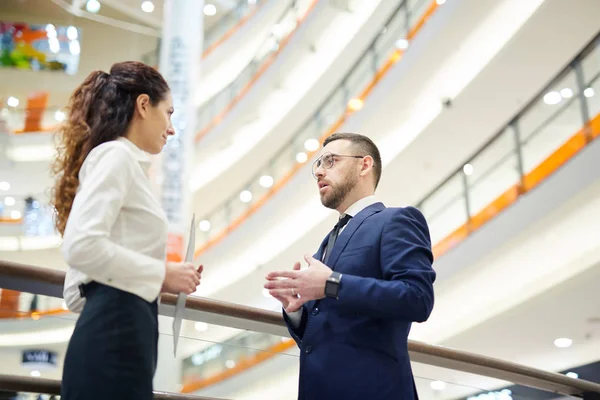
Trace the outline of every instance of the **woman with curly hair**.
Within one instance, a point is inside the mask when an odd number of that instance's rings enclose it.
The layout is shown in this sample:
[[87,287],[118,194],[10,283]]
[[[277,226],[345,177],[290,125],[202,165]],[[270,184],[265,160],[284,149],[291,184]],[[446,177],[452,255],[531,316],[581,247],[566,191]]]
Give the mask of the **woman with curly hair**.
[[53,168],[57,177],[54,193],[57,229],[63,236],[62,252],[69,267],[65,278],[64,297],[70,311],[81,312],[65,355],[61,395],[62,400],[85,399],[153,399],[152,379],[156,368],[158,338],[157,299],[160,292],[193,294],[200,282],[201,265],[197,270],[191,263],[166,263],[167,218],[153,195],[148,177],[149,155],[160,153],[169,136],[175,134],[170,119],[174,110],[168,84],[155,69],[138,62],[115,63],[109,73],[93,71],[73,93],[69,102],[69,117],[60,130],[59,153]]

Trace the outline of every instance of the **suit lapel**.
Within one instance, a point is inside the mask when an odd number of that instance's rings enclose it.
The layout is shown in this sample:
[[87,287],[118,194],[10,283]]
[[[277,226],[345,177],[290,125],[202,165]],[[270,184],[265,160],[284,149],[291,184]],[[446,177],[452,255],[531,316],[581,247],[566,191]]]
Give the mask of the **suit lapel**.
[[386,208],[382,203],[378,202],[371,205],[360,212],[356,216],[351,219],[346,227],[338,237],[333,248],[330,256],[329,257],[329,267],[333,270],[341,254],[347,245],[350,239],[365,220],[372,215],[381,211]]

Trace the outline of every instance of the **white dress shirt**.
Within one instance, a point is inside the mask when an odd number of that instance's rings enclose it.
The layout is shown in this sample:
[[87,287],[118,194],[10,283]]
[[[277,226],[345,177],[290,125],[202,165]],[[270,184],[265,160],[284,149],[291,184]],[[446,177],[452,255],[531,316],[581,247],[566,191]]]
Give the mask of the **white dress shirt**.
[[[366,208],[378,202],[377,198],[373,195],[369,195],[359,200],[354,203],[347,209],[345,213],[340,214],[340,219],[345,215],[349,215],[354,217],[360,212]],[[294,312],[286,313],[292,323],[296,328],[300,326],[303,310],[301,307],[298,311]],[[348,224],[341,228],[339,234],[341,234]],[[325,256],[325,250],[322,255]]]
[[66,274],[64,289],[64,298],[69,310],[80,313],[86,300],[80,297],[79,285],[93,280],[134,294],[149,302],[154,301],[158,296],[165,277],[166,247],[168,222],[162,208],[152,192],[148,174],[151,161],[148,155],[125,137],[99,145],[93,149],[86,158],[79,173],[79,184],[63,237],[62,253],[69,267]]

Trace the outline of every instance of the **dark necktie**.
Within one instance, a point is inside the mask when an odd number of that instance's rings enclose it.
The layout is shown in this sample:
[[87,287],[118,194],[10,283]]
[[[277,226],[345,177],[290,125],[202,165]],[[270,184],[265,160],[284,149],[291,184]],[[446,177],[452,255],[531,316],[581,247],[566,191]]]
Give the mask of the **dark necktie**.
[[323,259],[323,264],[327,265],[329,257],[332,251],[339,234],[340,230],[349,222],[352,216],[346,214],[341,218],[339,220],[332,230],[329,235],[328,241],[325,252],[325,255]]

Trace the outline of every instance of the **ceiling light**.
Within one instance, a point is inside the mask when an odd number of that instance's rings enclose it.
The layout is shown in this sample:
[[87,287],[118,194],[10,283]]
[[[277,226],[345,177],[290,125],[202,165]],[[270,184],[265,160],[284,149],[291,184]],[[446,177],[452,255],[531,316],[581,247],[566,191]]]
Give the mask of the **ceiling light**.
[[568,338],[558,338],[554,341],[554,345],[559,348],[567,348],[571,346],[572,344],[572,339]]
[[200,332],[204,332],[208,330],[208,324],[204,322],[196,322],[194,325],[196,331]]
[[69,26],[67,29],[67,36],[69,40],[76,40],[78,37],[78,33],[77,28],[76,28],[73,26]]
[[96,13],[100,10],[101,6],[100,2],[97,0],[88,0],[86,4],[86,9],[87,11],[92,13]]
[[6,191],[10,190],[10,184],[8,182],[4,181],[3,181],[1,182],[0,183],[0,190],[2,191]]
[[61,122],[65,120],[66,118],[66,117],[65,113],[59,110],[55,112],[54,117],[56,121]]
[[231,360],[227,360],[225,364],[226,364],[227,368],[231,369],[235,367],[236,365],[235,361]]
[[60,43],[57,38],[50,38],[48,42],[49,42],[49,48],[52,53],[56,54],[60,52]]
[[12,197],[6,197],[4,200],[5,205],[8,206],[14,206],[15,204],[15,199]]
[[464,165],[463,170],[463,171],[466,176],[471,176],[474,171],[474,169],[472,165],[468,163]]
[[447,1],[445,0],[436,0],[436,2],[438,5],[442,5]]
[[209,16],[213,16],[215,15],[217,11],[216,7],[212,4],[206,4],[203,10],[205,15]]
[[41,375],[40,371],[34,370],[35,371],[31,371],[30,374],[33,377],[40,377]]
[[16,210],[12,210],[10,216],[11,214],[11,219],[17,220],[21,218],[22,216],[21,212]]
[[560,95],[564,98],[571,98],[573,95],[573,93],[571,89],[569,88],[564,88],[560,91]]
[[408,48],[409,47],[409,43],[408,40],[404,39],[400,39],[395,42],[396,49],[404,50]]
[[446,383],[442,381],[432,381],[430,384],[431,388],[436,391],[440,391],[445,389],[446,387]]
[[303,152],[298,152],[296,156],[296,161],[299,163],[305,163],[308,159],[308,158],[307,154]]
[[357,111],[361,109],[363,107],[364,103],[362,99],[358,98],[352,98],[348,103],[348,107],[353,111]]
[[573,372],[567,372],[565,375],[568,377],[575,379],[578,379],[579,375],[577,373]]
[[595,92],[593,88],[590,87],[586,89],[585,88],[584,93],[583,91],[585,97],[589,98],[593,96],[594,96]]
[[211,226],[210,222],[207,220],[202,220],[199,224],[199,229],[203,232],[207,232],[210,230]]
[[245,203],[247,203],[251,201],[252,199],[252,194],[250,191],[246,190],[245,190],[240,193],[240,200]]
[[265,176],[261,176],[259,180],[259,184],[264,188],[269,188],[273,186],[274,181],[272,177],[267,175],[263,175]]
[[155,7],[152,1],[146,0],[141,4],[141,8],[144,12],[148,13],[152,13],[153,12]]
[[272,31],[273,35],[278,36],[276,37],[281,37],[283,34],[283,29],[281,25],[279,24],[275,24],[274,26],[273,24]]
[[[80,53],[80,45],[77,39],[73,41],[69,42],[69,50],[72,55],[79,55]],[[60,45],[58,48],[60,49]]]
[[320,146],[320,144],[318,140],[313,138],[305,141],[304,146],[307,151],[312,152],[317,150]]
[[553,105],[557,104],[561,101],[562,97],[559,93],[555,91],[551,91],[544,95],[543,99],[545,103],[549,105]]
[[8,97],[7,101],[7,105],[11,107],[17,107],[19,104],[19,100],[17,98],[10,96],[12,97]]

